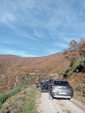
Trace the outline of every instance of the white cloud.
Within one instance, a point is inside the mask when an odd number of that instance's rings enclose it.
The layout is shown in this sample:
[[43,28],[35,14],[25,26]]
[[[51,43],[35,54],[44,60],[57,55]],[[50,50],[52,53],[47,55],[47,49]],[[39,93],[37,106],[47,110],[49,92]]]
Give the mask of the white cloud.
[[0,54],[6,54],[17,55],[23,57],[38,57],[35,55],[29,54],[24,51],[14,50],[12,50],[8,48],[6,49],[0,49]]
[[48,49],[46,50],[47,54],[52,54],[57,53],[62,51],[58,49]]
[[0,21],[2,23],[7,23],[11,22],[15,20],[15,18],[14,14],[6,12],[6,14],[5,12],[2,16],[1,14]]
[[[55,1],[57,0],[50,1],[52,0],[48,0],[41,3],[41,1],[37,0],[38,1],[32,0],[24,0],[26,1],[20,0],[12,1],[8,0],[7,2],[6,0],[5,8],[2,12],[1,18],[1,22],[7,23],[8,21],[8,27],[12,29],[15,34],[17,34],[21,36],[20,34],[22,33],[22,36],[27,38],[34,39],[38,37],[38,38],[42,38],[43,37],[42,34],[35,30],[34,29],[36,29],[36,27],[42,27],[47,29],[48,30],[51,37],[51,38],[56,39],[56,33],[57,31],[61,31],[60,32],[60,35],[64,32],[64,36],[66,33],[67,35],[68,25],[70,29],[70,25],[72,26],[73,24],[73,29],[76,29],[76,25],[78,27],[76,23],[78,19],[78,16],[75,10],[73,13],[72,4],[76,2],[74,1],[70,2],[69,6],[65,1],[59,0]],[[37,37],[33,37],[28,34],[23,28],[23,27],[26,28],[29,26],[29,28],[33,28],[34,31],[34,35]],[[58,37],[59,35],[59,34],[57,34]],[[80,24],[80,23],[81,22],[77,23]],[[64,29],[64,31],[63,30],[61,29]],[[6,5],[7,4],[9,5]]]
[[77,41],[78,43],[80,40],[80,38],[72,37],[67,38],[69,37],[67,37],[62,38],[67,42],[69,43],[73,40]]
[[35,28],[34,31],[34,35],[39,38],[43,37],[42,36],[39,32],[39,30],[38,32]]
[[59,42],[58,44],[56,41],[55,46],[59,48],[59,47],[62,48],[68,48],[70,46],[67,44]]
[[[11,31],[8,35],[7,37],[11,37],[7,39],[10,39],[13,34],[18,40],[16,41],[23,40],[24,44],[26,42],[24,41],[29,41],[30,45],[34,46],[37,45],[38,45],[37,42],[38,39],[38,43],[43,43],[43,48],[44,50],[44,47],[49,47],[51,43],[50,44],[51,40],[54,45],[50,46],[53,48],[58,47],[59,49],[60,50],[52,49],[47,50],[47,53],[52,54],[58,52],[60,52],[61,49],[68,48],[68,46],[67,44],[71,42],[69,41],[76,39],[74,40],[79,41],[82,36],[84,37],[85,35],[85,30],[84,32],[85,26],[85,9],[84,0],[79,1],[75,0],[67,1],[69,0],[44,0],[46,1],[38,0],[4,0],[0,1],[0,22],[1,26],[0,29],[2,29],[2,27],[4,32],[4,28],[7,29],[8,30],[7,32]],[[16,52],[15,50],[11,51],[12,50],[8,49],[8,53],[7,50],[3,50],[8,54],[9,52],[13,54],[20,54],[23,56],[28,56],[30,55],[23,51]],[[3,35],[3,39],[5,37],[4,33]],[[10,42],[6,42],[4,43],[8,43]],[[0,35],[1,37],[2,35],[2,34]],[[31,40],[31,41],[29,40],[30,38]],[[46,41],[45,39],[46,37]],[[33,44],[32,42],[33,40]],[[35,44],[34,42],[35,40]],[[42,42],[46,42],[44,43]],[[39,49],[41,49],[40,47]],[[28,39],[25,39],[26,38]],[[46,44],[48,45],[45,45]]]

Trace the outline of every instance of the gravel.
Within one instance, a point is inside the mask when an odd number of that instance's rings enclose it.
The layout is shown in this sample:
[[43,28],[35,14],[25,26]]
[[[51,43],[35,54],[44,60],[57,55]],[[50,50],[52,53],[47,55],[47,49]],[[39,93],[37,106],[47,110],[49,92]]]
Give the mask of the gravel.
[[38,112],[43,113],[85,113],[84,110],[80,109],[77,105],[73,104],[71,101],[63,99],[55,99],[51,100],[53,99],[50,100],[49,98],[49,94],[47,93],[43,93],[41,94],[40,103],[38,107]]

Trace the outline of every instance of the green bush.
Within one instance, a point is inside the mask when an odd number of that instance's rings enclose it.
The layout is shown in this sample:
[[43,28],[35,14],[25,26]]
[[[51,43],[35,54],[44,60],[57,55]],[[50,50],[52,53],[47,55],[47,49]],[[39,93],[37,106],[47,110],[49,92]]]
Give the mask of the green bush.
[[78,70],[76,69],[80,70],[80,68],[84,69],[85,67],[85,58],[81,58],[83,59],[80,59],[77,61],[76,62],[74,65],[74,71]]
[[1,105],[0,103],[0,110],[3,106],[2,103]]
[[0,97],[0,103],[4,103],[9,97],[9,95],[7,94],[1,94]]
[[0,113],[5,113],[6,108],[1,104],[0,105]]
[[81,91],[82,90],[82,86],[80,85],[79,85],[74,89],[77,91]]
[[74,62],[74,60],[72,60],[69,65],[69,67],[73,67],[72,66]]
[[65,69],[58,74],[61,76],[65,74],[68,74],[66,75],[70,76],[74,73],[73,72],[71,67],[69,67]]
[[26,89],[28,87],[26,86],[22,86],[24,87],[14,89],[9,92],[10,93],[5,93],[0,95],[0,103],[2,104],[9,98],[20,92],[22,90]]
[[16,94],[21,91],[21,88],[17,88],[12,90],[8,93],[9,97],[10,97]]
[[58,74],[61,76],[65,74],[64,73],[66,72],[62,71]]
[[25,89],[28,88],[28,85],[24,85],[22,88],[23,91]]
[[73,68],[69,67],[65,69],[68,71],[68,72],[73,70],[71,69]]
[[73,71],[69,71],[68,74],[69,78],[73,73]]

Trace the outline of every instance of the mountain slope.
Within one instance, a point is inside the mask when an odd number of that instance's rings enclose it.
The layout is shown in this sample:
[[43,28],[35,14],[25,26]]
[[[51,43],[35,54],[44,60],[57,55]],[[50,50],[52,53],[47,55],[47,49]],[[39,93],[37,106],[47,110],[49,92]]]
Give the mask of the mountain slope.
[[[64,57],[66,56],[62,54],[64,53],[58,53],[56,54],[55,54],[43,57],[27,57],[29,58],[20,57],[12,55],[0,55],[0,86],[1,86],[0,88],[0,92],[4,92],[9,90],[15,87],[20,86],[23,84],[28,83],[30,83],[30,80],[33,84],[34,82],[34,81],[37,75],[39,75],[43,77],[45,77],[47,75],[51,74],[58,73],[63,69],[67,67],[68,67],[69,63],[69,60]],[[31,75],[28,73],[35,73],[35,75]]]

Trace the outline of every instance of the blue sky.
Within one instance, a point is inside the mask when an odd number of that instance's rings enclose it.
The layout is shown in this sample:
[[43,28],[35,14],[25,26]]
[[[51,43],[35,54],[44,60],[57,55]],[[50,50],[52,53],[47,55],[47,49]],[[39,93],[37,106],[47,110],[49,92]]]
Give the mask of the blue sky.
[[85,0],[0,0],[0,54],[10,54],[19,56],[24,57],[38,57],[45,56],[56,53],[61,52],[68,48],[71,40],[75,40],[79,42],[81,38],[85,39]]

